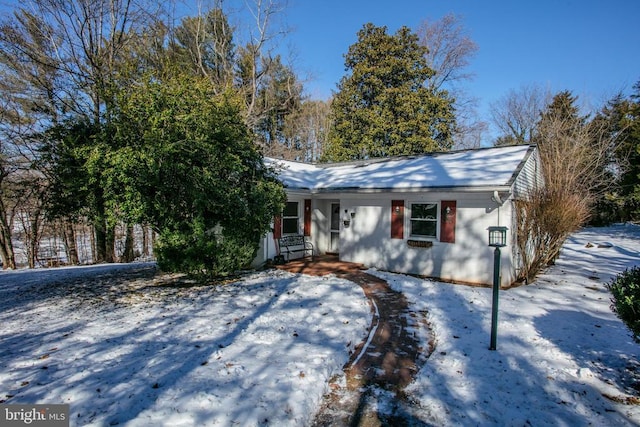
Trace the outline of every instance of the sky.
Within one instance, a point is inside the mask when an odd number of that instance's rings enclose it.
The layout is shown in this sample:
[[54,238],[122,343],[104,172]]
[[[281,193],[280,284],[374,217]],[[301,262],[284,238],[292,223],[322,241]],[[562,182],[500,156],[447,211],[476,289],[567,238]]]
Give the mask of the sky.
[[468,91],[479,100],[481,110],[512,89],[535,83],[554,92],[570,90],[587,104],[598,106],[620,91],[628,93],[636,82],[640,81],[640,32],[636,29],[640,16],[640,0],[548,0],[526,1],[486,0],[406,0],[384,1],[358,0],[325,0],[321,1],[291,0],[286,17],[293,30],[289,37],[298,54],[296,63],[301,69],[311,72],[316,79],[305,84],[311,98],[327,99],[345,74],[344,56],[349,46],[357,41],[357,33],[367,22],[386,27],[391,34],[403,25],[415,30],[424,20],[435,21],[450,13],[459,16],[464,29],[479,48],[468,69],[475,77],[465,85]]
[[[337,88],[337,84],[345,74],[344,55],[350,46],[357,41],[357,33],[367,22],[386,27],[392,35],[403,25],[415,30],[424,20],[434,22],[451,13],[458,16],[466,32],[479,48],[467,69],[474,77],[462,87],[477,101],[479,117],[489,121],[489,106],[512,90],[535,84],[553,93],[568,89],[578,97],[579,105],[587,112],[596,110],[618,93],[630,94],[633,84],[640,81],[640,32],[636,29],[640,14],[640,0],[539,0],[533,1],[483,0],[281,0],[288,6],[276,17],[284,21],[274,23],[274,30],[286,25],[287,30],[277,42],[279,51],[289,60],[305,83],[306,94],[312,99],[328,99]],[[195,15],[199,5],[206,9],[213,4],[213,0],[175,0],[177,15]],[[253,0],[224,0],[224,6],[229,10],[239,10],[246,4],[253,4]],[[14,0],[0,0],[0,10],[5,12],[19,3]],[[239,26],[248,27],[248,21]]]

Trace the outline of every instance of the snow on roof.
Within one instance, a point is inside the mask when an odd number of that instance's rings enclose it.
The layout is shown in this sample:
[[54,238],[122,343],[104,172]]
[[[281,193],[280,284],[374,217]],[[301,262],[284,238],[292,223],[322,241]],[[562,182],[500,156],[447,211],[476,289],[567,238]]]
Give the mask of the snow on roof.
[[527,158],[532,147],[527,145],[458,151],[385,159],[375,159],[364,161],[315,165],[269,158],[265,158],[265,164],[276,168],[279,178],[287,188],[317,191],[364,190],[413,190],[430,188],[477,187],[498,187],[511,185],[513,179]]

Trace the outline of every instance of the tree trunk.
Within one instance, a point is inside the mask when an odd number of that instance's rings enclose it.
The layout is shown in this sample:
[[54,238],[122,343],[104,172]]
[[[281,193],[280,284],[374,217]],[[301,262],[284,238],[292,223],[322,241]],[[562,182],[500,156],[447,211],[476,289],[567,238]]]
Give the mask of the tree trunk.
[[73,223],[68,219],[66,219],[63,224],[63,235],[66,249],[67,253],[67,262],[72,265],[79,265],[79,260],[76,242],[76,235]]
[[7,223],[4,215],[0,215],[0,256],[2,260],[2,269],[15,269],[16,267],[15,257],[11,237],[11,233],[10,228]]
[[134,250],[134,229],[132,225],[126,224],[126,233],[124,251],[121,261],[127,263],[134,261],[135,257]]
[[112,263],[116,262],[115,245],[115,226],[105,225],[106,233],[105,248],[105,252],[106,256],[105,261],[108,263]]
[[105,220],[102,220],[94,224],[96,251],[96,257],[94,261],[97,263],[113,263],[115,259],[115,227],[107,225]]
[[99,223],[95,223],[93,227],[94,228],[95,244],[95,250],[94,263],[101,263],[106,262],[106,231],[104,226],[104,222]]
[[29,268],[35,268],[38,252],[39,245],[39,241],[38,232],[40,224],[39,220],[40,216],[40,212],[37,210],[31,214],[29,218],[29,222],[28,226],[25,226],[25,233],[27,249],[27,253],[28,261]]
[[90,239],[91,255],[91,263],[96,263],[97,255],[97,249],[96,238],[95,227],[91,226],[89,228],[90,233],[89,235]]
[[143,240],[142,247],[143,245],[142,254],[145,257],[149,256],[149,227],[143,224],[142,229],[142,238]]
[[7,221],[7,213],[4,202],[1,198],[0,201],[0,255],[2,262],[2,269],[15,269],[16,265],[14,252],[11,237],[11,229],[10,222]]

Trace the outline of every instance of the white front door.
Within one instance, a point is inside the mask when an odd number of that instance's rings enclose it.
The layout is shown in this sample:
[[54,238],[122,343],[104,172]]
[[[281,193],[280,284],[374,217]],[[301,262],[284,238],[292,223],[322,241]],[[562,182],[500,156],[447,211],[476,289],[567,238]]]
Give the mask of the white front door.
[[329,252],[334,253],[339,253],[340,222],[340,203],[331,203],[330,229],[330,235]]

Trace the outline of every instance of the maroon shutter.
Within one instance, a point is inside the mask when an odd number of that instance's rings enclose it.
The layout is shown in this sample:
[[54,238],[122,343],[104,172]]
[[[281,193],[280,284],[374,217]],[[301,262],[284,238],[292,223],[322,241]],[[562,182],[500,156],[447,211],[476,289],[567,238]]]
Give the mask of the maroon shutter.
[[311,234],[311,199],[305,199],[304,202],[304,235],[306,236],[310,236]]
[[440,241],[447,243],[455,243],[456,210],[456,201],[441,201],[441,220]]
[[391,239],[404,239],[404,200],[392,200],[391,205]]
[[273,231],[274,239],[278,239],[282,237],[282,221],[281,216],[277,216],[275,217],[274,218],[274,229]]

